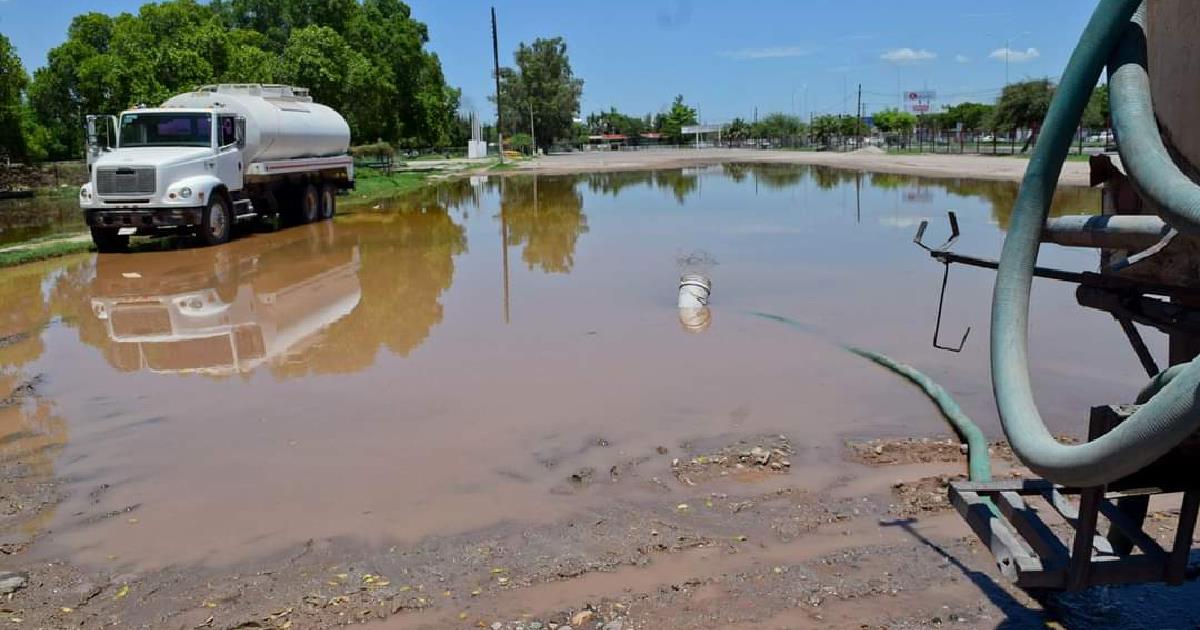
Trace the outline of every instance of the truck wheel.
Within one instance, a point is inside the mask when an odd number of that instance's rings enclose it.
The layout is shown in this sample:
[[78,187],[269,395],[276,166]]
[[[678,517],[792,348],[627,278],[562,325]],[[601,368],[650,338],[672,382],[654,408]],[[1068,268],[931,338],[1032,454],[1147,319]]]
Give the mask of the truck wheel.
[[127,251],[130,238],[128,235],[119,235],[117,228],[90,227],[92,239],[98,251],[102,253],[114,253]]
[[222,244],[229,241],[232,229],[232,215],[228,199],[222,194],[216,193],[211,195],[209,203],[204,212],[201,221],[199,236],[203,244],[209,246]]
[[321,189],[320,200],[320,216],[321,220],[326,220],[330,219],[335,215],[336,209],[336,190],[334,186],[326,183]]
[[320,196],[316,186],[309,184],[303,190],[300,200],[300,222],[306,224],[316,222],[320,217]]

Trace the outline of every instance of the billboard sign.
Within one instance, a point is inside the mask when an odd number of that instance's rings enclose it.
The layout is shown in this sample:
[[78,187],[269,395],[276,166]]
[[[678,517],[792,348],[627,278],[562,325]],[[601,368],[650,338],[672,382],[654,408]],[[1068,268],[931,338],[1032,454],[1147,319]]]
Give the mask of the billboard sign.
[[927,89],[925,90],[917,90],[906,92],[905,97],[907,108],[910,112],[921,114],[927,113],[931,111],[931,104],[936,98],[936,91]]

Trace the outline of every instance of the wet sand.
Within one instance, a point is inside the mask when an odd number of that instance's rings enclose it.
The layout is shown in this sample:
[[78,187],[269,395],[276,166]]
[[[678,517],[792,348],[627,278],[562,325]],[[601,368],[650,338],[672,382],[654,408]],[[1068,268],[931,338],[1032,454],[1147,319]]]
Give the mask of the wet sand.
[[[893,155],[871,149],[848,152],[825,152],[712,148],[686,149],[651,149],[627,151],[595,151],[555,154],[517,163],[517,168],[502,173],[568,174],[586,172],[684,168],[736,162],[747,163],[816,165],[866,171],[924,176],[1020,181],[1029,162],[1027,158],[1002,156],[935,154]],[[1089,168],[1087,162],[1065,162],[1058,184],[1065,186],[1089,186]]]
[[[932,442],[895,442],[927,455],[874,462],[846,441],[937,436],[946,429],[927,401],[903,381],[837,348],[842,340],[888,353],[934,375],[993,436],[998,436],[981,333],[957,356],[928,347],[940,269],[910,243],[917,222],[958,210],[962,251],[995,256],[1016,187],[1007,182],[917,178],[778,164],[730,165],[682,170],[445,182],[372,211],[271,234],[244,234],[226,247],[119,255],[83,255],[0,273],[0,360],[10,403],[0,407],[0,497],[0,569],[29,572],[29,585],[0,605],[26,627],[317,628],[378,620],[383,628],[549,627],[590,611],[585,627],[663,628],[856,626],[922,627],[952,619],[963,628],[1042,622],[1041,606],[1004,587],[988,556],[938,498],[946,480],[963,469],[955,448]],[[1039,398],[1055,432],[1079,432],[1088,405],[1131,398],[1145,379],[1107,316],[1077,308],[1070,286],[1036,284],[1031,347]],[[991,273],[954,270],[945,324],[957,330],[986,323]],[[714,277],[715,293],[707,329],[685,328],[672,304],[678,274],[698,266]],[[1088,253],[1048,247],[1040,263],[1087,270],[1096,260]],[[1094,191],[1074,189],[1059,195],[1054,212],[1079,212],[1098,203]],[[791,315],[811,326],[807,335],[749,315],[752,310]],[[1165,608],[1157,620],[1193,619],[1194,611]]]

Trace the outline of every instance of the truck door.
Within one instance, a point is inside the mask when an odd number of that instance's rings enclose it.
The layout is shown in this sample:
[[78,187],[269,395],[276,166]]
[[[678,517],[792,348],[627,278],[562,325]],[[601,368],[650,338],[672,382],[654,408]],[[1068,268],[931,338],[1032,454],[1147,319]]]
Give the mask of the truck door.
[[236,116],[223,114],[218,116],[217,123],[218,148],[217,163],[217,176],[227,187],[231,191],[240,191],[243,187],[243,165],[238,121]]

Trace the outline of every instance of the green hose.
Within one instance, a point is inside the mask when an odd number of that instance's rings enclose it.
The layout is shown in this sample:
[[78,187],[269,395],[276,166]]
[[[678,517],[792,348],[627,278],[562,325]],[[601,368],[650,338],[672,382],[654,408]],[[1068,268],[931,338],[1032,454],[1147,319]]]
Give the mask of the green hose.
[[[983,432],[962,410],[958,404],[948,392],[929,377],[912,367],[898,362],[882,354],[851,345],[838,343],[841,348],[873,362],[907,379],[919,387],[936,406],[968,448],[968,473],[971,481],[991,481],[991,470],[987,440]],[[778,322],[809,333],[817,333],[816,329],[795,320],[777,315],[753,311],[752,315]]]
[[[1062,166],[1080,117],[1104,65],[1125,34],[1140,3],[1136,0],[1102,0],[1088,23],[1057,88],[1020,189],[1001,256],[993,298],[991,338],[992,381],[1002,426],[1016,455],[1032,470],[1052,481],[1075,487],[1098,486],[1128,475],[1156,460],[1200,427],[1200,403],[1196,399],[1200,386],[1200,364],[1194,362],[1172,379],[1139,410],[1112,431],[1094,441],[1074,446],[1057,443],[1046,427],[1034,402],[1028,367],[1028,319],[1030,288],[1042,230]],[[1121,115],[1116,111],[1123,98],[1113,98],[1114,118]],[[1148,130],[1126,131],[1144,135]],[[1122,135],[1119,142],[1132,141]]]
[[1195,236],[1200,235],[1200,189],[1173,161],[1161,137],[1154,111],[1147,68],[1146,36],[1144,31],[1145,9],[1144,4],[1133,16],[1120,43],[1110,61],[1110,97],[1113,127],[1119,141],[1118,148],[1124,166],[1142,198],[1170,225],[1181,232]]

